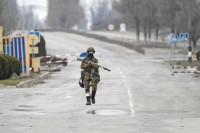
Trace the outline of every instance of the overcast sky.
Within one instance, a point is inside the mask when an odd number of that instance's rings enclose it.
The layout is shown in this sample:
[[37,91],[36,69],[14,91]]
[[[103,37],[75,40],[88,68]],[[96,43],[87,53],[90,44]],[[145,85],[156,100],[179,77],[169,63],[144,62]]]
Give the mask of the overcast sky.
[[31,5],[38,6],[46,7],[46,10],[35,9],[34,12],[36,15],[37,13],[38,18],[43,21],[44,21],[47,15],[48,1],[49,0],[17,0],[18,4],[20,7],[23,6],[27,6]]

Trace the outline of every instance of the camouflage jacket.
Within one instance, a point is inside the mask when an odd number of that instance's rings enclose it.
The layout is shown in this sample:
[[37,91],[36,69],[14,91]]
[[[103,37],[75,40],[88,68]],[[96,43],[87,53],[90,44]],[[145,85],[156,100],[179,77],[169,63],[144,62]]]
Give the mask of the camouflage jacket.
[[[99,68],[97,64],[98,64],[98,58],[97,60],[94,56],[93,58],[85,57],[82,62],[81,65],[81,69],[83,69],[87,72],[91,72],[92,68],[93,69],[96,71],[98,71]],[[90,61],[96,64],[93,65],[88,65],[87,62]]]
[[[92,77],[98,77],[99,75],[99,66],[97,65],[98,63],[98,58],[97,60],[94,56],[93,58],[85,57],[82,62],[81,65],[81,69],[84,69],[84,72],[88,73],[92,75]],[[86,62],[91,61],[92,63],[96,63],[92,65],[90,65]]]

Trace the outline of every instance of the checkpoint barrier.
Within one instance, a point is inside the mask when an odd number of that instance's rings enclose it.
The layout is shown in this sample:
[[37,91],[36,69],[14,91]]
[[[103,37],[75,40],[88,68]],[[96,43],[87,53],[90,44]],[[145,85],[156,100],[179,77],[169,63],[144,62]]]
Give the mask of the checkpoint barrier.
[[[26,35],[8,36],[2,36],[3,29],[0,25],[0,53],[10,56],[12,56],[16,58],[20,61],[21,67],[21,76],[29,76],[30,72],[30,54],[32,54],[32,50],[30,49],[31,41],[32,40],[36,38],[35,35]],[[35,42],[36,44],[38,40],[35,40]],[[37,52],[36,50],[35,54]]]
[[[79,56],[82,54],[78,53],[80,54],[72,54],[62,55],[46,56],[40,57],[40,61],[41,65],[56,64],[61,63],[66,64],[70,62],[76,62],[78,58],[82,58]],[[95,53],[95,57],[99,59],[101,58],[101,54],[99,53]]]
[[52,64],[63,63],[67,63],[68,62],[68,58],[67,57],[63,55],[64,56],[56,55],[54,56],[46,56],[40,57],[40,61],[41,65]]
[[200,74],[200,66],[171,66],[171,69],[172,73],[191,73]]

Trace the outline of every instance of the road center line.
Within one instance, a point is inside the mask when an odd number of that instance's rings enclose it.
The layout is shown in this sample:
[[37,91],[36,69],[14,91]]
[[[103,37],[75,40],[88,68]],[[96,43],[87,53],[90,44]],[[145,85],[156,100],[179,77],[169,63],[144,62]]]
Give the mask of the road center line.
[[129,99],[129,105],[131,112],[131,117],[134,117],[135,112],[134,108],[133,99],[131,92],[130,87],[129,87],[124,74],[119,67],[120,71],[120,73],[121,75],[126,88],[127,88],[127,91]]

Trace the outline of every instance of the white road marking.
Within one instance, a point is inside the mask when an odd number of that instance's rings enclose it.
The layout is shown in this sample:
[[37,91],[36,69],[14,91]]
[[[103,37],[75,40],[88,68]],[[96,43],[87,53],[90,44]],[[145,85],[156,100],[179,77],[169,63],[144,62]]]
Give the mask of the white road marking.
[[127,91],[129,99],[129,105],[131,113],[131,117],[134,117],[135,112],[134,108],[133,99],[131,92],[130,87],[129,87],[124,74],[119,67],[120,73],[121,75],[126,88],[127,88]]
[[68,96],[64,97],[59,97],[59,99],[68,99],[72,97],[73,96]]

